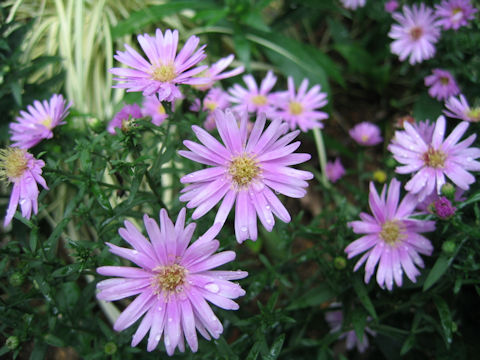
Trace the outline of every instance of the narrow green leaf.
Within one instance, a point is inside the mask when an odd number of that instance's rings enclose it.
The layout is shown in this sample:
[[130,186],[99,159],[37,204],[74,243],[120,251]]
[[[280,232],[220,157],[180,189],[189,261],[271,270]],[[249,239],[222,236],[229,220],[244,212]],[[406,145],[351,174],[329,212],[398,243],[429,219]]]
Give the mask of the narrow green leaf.
[[452,325],[453,325],[451,313],[447,304],[445,300],[439,296],[435,296],[433,299],[438,311],[443,332],[442,335],[445,341],[446,347],[449,348],[452,342]]
[[270,349],[270,352],[266,355],[262,356],[262,360],[274,360],[278,358],[281,352],[284,342],[285,338],[285,334],[281,334],[278,338],[276,338],[273,344]]
[[293,301],[287,308],[287,310],[293,310],[305,308],[310,307],[314,307],[318,306],[335,297],[336,296],[335,292],[331,289],[329,285],[325,283],[323,283],[318,286],[305,293]]
[[426,291],[431,287],[441,278],[448,268],[450,264],[449,258],[443,254],[439,256],[433,267],[429,273],[424,283],[423,287],[423,291]]
[[377,315],[374,307],[373,304],[368,295],[368,292],[364,283],[360,280],[358,276],[353,277],[353,286],[356,293],[360,301],[365,308],[374,319],[378,320],[378,316]]

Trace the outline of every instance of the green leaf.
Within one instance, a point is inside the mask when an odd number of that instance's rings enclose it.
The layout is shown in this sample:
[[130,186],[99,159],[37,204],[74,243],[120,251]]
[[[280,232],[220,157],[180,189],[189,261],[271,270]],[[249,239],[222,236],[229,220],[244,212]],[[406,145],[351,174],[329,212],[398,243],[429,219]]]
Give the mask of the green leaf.
[[363,340],[367,319],[366,313],[360,308],[359,309],[355,309],[352,316],[352,322],[354,330],[359,342],[362,342]]
[[270,352],[266,355],[262,356],[262,359],[267,360],[273,360],[277,359],[281,352],[284,342],[285,338],[285,334],[281,334],[280,336],[276,338],[273,344],[270,349]]
[[44,341],[48,344],[55,347],[61,347],[65,346],[65,344],[63,340],[52,334],[46,334],[44,337]]
[[452,325],[453,325],[451,313],[447,304],[444,299],[439,296],[435,296],[433,299],[438,311],[443,332],[442,335],[445,341],[446,347],[449,348],[452,342]]
[[293,301],[287,308],[287,310],[293,310],[305,308],[310,307],[314,307],[318,306],[335,297],[336,295],[334,291],[330,287],[327,283],[323,283],[318,286],[308,291]]
[[353,286],[356,293],[360,301],[365,308],[374,319],[379,320],[372,302],[369,297],[367,289],[365,285],[360,279],[357,275],[353,279]]
[[445,256],[446,255],[441,254],[435,263],[433,267],[429,273],[424,283],[423,287],[423,291],[426,291],[436,283],[443,275],[446,271],[450,265],[449,257]]
[[418,120],[421,121],[428,119],[433,121],[437,119],[437,117],[442,114],[443,104],[429,96],[428,93],[424,93],[420,95],[413,108],[413,117]]

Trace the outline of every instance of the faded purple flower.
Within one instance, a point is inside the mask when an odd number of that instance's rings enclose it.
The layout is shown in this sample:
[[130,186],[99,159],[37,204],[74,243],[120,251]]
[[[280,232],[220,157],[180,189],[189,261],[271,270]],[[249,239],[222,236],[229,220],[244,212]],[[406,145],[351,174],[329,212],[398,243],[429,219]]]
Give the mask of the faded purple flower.
[[428,94],[433,98],[440,100],[444,100],[452,96],[459,94],[460,90],[452,74],[446,70],[438,69],[433,69],[432,74],[425,77],[424,81],[425,85],[429,87]]
[[232,112],[227,109],[224,113],[217,109],[214,114],[217,128],[224,145],[219,142],[207,132],[198,126],[191,127],[203,145],[187,140],[183,143],[190,151],[180,151],[179,154],[194,161],[212,166],[184,176],[179,180],[183,183],[192,183],[183,189],[179,201],[188,201],[187,208],[196,208],[191,218],[197,219],[204,215],[223,199],[214,222],[224,224],[235,202],[235,232],[237,241],[242,242],[247,239],[257,240],[257,216],[267,231],[271,231],[275,223],[273,214],[285,223],[291,220],[289,213],[280,201],[274,191],[290,197],[301,198],[306,194],[307,181],[314,176],[309,172],[291,168],[290,166],[305,162],[312,157],[308,154],[293,153],[300,145],[299,141],[289,144],[299,134],[299,130],[288,133],[288,124],[276,119],[264,130],[266,120],[263,114],[259,115],[249,135],[248,132],[248,115],[243,113],[239,123]]
[[323,107],[328,103],[326,93],[320,91],[322,86],[316,85],[307,91],[308,87],[308,79],[304,79],[300,86],[296,94],[293,78],[288,76],[288,91],[277,94],[275,104],[277,108],[273,116],[281,119],[289,123],[291,131],[298,127],[304,132],[316,127],[323,128],[323,123],[320,121],[328,118],[328,114],[318,110]]
[[247,110],[250,113],[254,112],[258,115],[261,113],[265,113],[267,117],[271,117],[274,112],[274,108],[273,103],[275,98],[274,94],[270,93],[277,80],[277,77],[273,75],[273,71],[269,71],[264,79],[263,79],[259,89],[253,76],[249,74],[242,77],[248,89],[244,88],[238,84],[234,84],[228,91],[230,95],[229,100],[232,104],[236,104],[233,109],[239,112]]
[[436,214],[442,219],[447,219],[451,217],[455,214],[456,208],[452,204],[450,200],[443,196],[442,196],[433,203],[434,209]]
[[62,95],[54,94],[49,101],[45,100],[41,102],[39,101],[34,101],[33,106],[27,106],[28,112],[24,111],[20,111],[20,116],[16,118],[16,122],[10,123],[10,129],[12,146],[21,148],[28,149],[36,145],[43,139],[49,139],[53,137],[53,128],[59,125],[65,124],[64,120],[67,115],[72,104],[67,102]]
[[119,228],[119,235],[131,245],[134,249],[123,248],[107,242],[110,252],[133,262],[140,267],[114,266],[103,266],[96,269],[99,274],[116,278],[100,281],[97,285],[98,293],[96,298],[107,301],[114,301],[135,295],[138,295],[119,316],[114,325],[115,331],[121,331],[131,326],[143,316],[133,337],[131,346],[137,346],[149,331],[147,350],[152,351],[157,347],[162,336],[168,355],[172,355],[177,345],[181,353],[185,351],[184,337],[193,352],[198,350],[197,330],[205,339],[218,338],[223,331],[223,326],[213,312],[207,301],[223,309],[237,310],[239,305],[231,300],[244,295],[245,291],[237,284],[230,281],[246,277],[247,273],[243,271],[219,271],[213,269],[231,261],[236,257],[234,251],[226,251],[214,254],[219,247],[219,242],[213,239],[221,229],[217,224],[189,246],[196,224],[192,223],[185,227],[185,208],[179,214],[176,223],[172,223],[164,209],[160,210],[160,228],[155,220],[145,215],[143,219],[149,240],[129,221],[125,221],[125,228]]
[[168,116],[163,105],[158,99],[156,95],[152,95],[144,97],[141,111],[143,116],[152,118],[152,123],[158,126],[166,120]]
[[13,187],[7,212],[4,222],[4,228],[11,222],[19,203],[21,207],[22,216],[27,219],[30,219],[32,211],[37,215],[38,209],[38,198],[39,192],[37,183],[41,185],[44,189],[48,189],[45,181],[42,175],[42,168],[45,164],[44,161],[35,159],[33,155],[22,149],[15,147],[10,147],[0,150],[0,180],[7,181],[13,183]]
[[112,119],[109,123],[107,127],[107,131],[112,134],[115,134],[115,128],[119,128],[123,130],[127,129],[129,125],[129,121],[132,119],[137,119],[142,118],[142,112],[140,108],[137,104],[125,104],[122,108]]
[[395,13],[391,16],[400,24],[393,24],[388,35],[394,40],[390,46],[392,53],[397,54],[401,62],[409,57],[409,63],[412,65],[431,58],[435,55],[435,48],[434,44],[440,39],[440,29],[437,23],[433,10],[422,2],[418,8],[415,3],[411,8],[406,5],[403,8],[403,14],[399,13]]
[[439,193],[445,181],[445,175],[456,185],[464,190],[468,190],[470,184],[475,183],[475,177],[468,171],[480,171],[480,162],[474,160],[480,157],[480,149],[475,147],[469,147],[475,140],[477,134],[472,134],[466,139],[460,142],[459,141],[469,126],[469,122],[460,122],[444,141],[446,123],[445,116],[440,116],[436,122],[431,142],[425,142],[415,128],[408,123],[404,123],[405,131],[395,131],[395,140],[387,147],[392,153],[394,158],[403,165],[396,168],[396,172],[402,174],[414,173],[405,186],[406,190],[418,196],[420,201],[433,192]]
[[200,39],[195,36],[191,36],[177,56],[178,36],[178,31],[167,29],[163,35],[161,30],[157,28],[155,38],[147,34],[137,36],[138,41],[148,60],[144,59],[140,54],[125,43],[126,52],[117,51],[116,60],[128,66],[128,68],[113,68],[109,71],[117,76],[114,80],[119,81],[114,87],[119,88],[126,88],[128,92],[137,91],[142,91],[144,96],[157,94],[160,101],[166,101],[171,102],[183,96],[176,85],[180,84],[197,85],[205,82],[202,78],[193,77],[207,68],[207,66],[201,66],[190,69],[206,57],[204,53],[205,44],[196,51]]
[[435,222],[411,218],[417,203],[417,198],[409,192],[399,204],[399,200],[401,183],[397,179],[392,179],[387,192],[385,185],[379,197],[372,181],[370,185],[369,203],[373,216],[364,213],[360,214],[361,221],[353,221],[348,224],[356,234],[366,234],[352,243],[345,249],[349,259],[362,253],[365,253],[356,264],[354,270],[355,271],[366,262],[365,269],[365,282],[368,283],[378,263],[376,277],[377,283],[382,287],[392,291],[394,280],[397,286],[402,286],[403,271],[412,282],[416,282],[416,277],[420,274],[415,265],[423,268],[424,264],[419,254],[431,255],[433,247],[429,240],[419,234],[435,230]]
[[480,107],[471,108],[464,95],[460,94],[459,98],[453,97],[449,97],[445,103],[445,107],[449,110],[443,110],[444,114],[452,118],[457,118],[465,121],[474,122],[480,122]]
[[232,70],[222,73],[232,62],[234,59],[234,55],[230,54],[229,56],[219,59],[216,63],[212,64],[209,68],[202,72],[199,76],[203,78],[204,83],[200,85],[195,85],[195,88],[204,91],[209,89],[213,86],[215,82],[223,79],[233,77],[240,74],[244,71],[244,66],[240,66]]
[[383,138],[381,137],[380,128],[376,125],[372,123],[368,122],[363,122],[356,125],[349,131],[349,135],[360,145],[365,146],[373,146],[378,144],[382,142]]
[[344,176],[345,172],[345,168],[343,166],[340,161],[340,158],[337,157],[334,162],[327,162],[326,167],[326,175],[329,180],[333,183],[334,183]]
[[193,105],[189,108],[193,111],[198,111],[196,112],[205,111],[208,113],[207,117],[204,123],[204,127],[209,131],[215,130],[215,118],[213,114],[216,109],[223,110],[230,106],[229,97],[227,93],[220,88],[212,88],[206,95],[203,101],[203,105],[198,98]]
[[365,6],[366,0],[340,0],[343,6],[348,9],[355,10],[360,7],[361,7]]
[[399,6],[398,1],[394,0],[390,0],[385,3],[384,8],[386,12],[392,13],[397,10],[397,9]]
[[441,4],[436,4],[435,6],[436,10],[435,14],[439,19],[438,23],[442,26],[444,30],[450,29],[457,30],[463,26],[467,26],[470,20],[474,19],[474,15],[478,10],[474,8],[469,0],[443,0]]

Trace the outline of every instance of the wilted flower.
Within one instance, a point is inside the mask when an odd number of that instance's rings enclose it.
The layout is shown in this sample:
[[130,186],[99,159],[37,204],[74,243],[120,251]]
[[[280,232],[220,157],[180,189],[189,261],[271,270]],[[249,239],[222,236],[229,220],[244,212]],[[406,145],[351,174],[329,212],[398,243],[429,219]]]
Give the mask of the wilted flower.
[[386,287],[392,291],[394,280],[397,286],[402,286],[403,271],[412,282],[416,282],[416,277],[420,274],[414,264],[420,267],[424,266],[419,254],[431,255],[433,247],[429,240],[419,233],[434,231],[436,222],[411,218],[417,202],[416,196],[408,193],[399,204],[400,189],[401,183],[393,178],[389,185],[388,194],[385,184],[380,197],[371,181],[370,186],[369,203],[373,216],[364,213],[360,214],[361,221],[353,221],[348,224],[356,234],[366,234],[352,243],[345,249],[349,259],[365,252],[355,266],[354,272],[366,261],[365,270],[365,282],[368,284],[378,262],[376,278],[377,282],[382,288]]
[[152,123],[158,126],[164,121],[165,121],[168,116],[163,105],[158,99],[156,95],[152,95],[144,97],[141,111],[143,116],[147,116],[152,118]]
[[386,12],[393,13],[399,6],[398,1],[394,0],[390,0],[385,3],[384,8]]
[[480,107],[471,108],[468,103],[464,95],[460,94],[459,98],[453,97],[448,98],[444,106],[449,110],[443,110],[444,114],[450,117],[472,122],[480,122]]
[[410,64],[418,63],[433,57],[435,53],[435,48],[434,44],[440,39],[440,29],[437,23],[432,9],[421,3],[419,8],[415,3],[411,8],[405,5],[403,8],[403,14],[399,13],[395,13],[391,16],[400,24],[393,24],[388,36],[395,40],[391,44],[391,51],[399,56],[399,60],[404,61],[408,56]]
[[475,183],[475,177],[468,171],[480,171],[480,162],[474,160],[480,157],[480,148],[469,147],[475,140],[477,134],[472,134],[465,140],[458,142],[469,126],[469,122],[462,122],[452,131],[448,137],[444,140],[446,121],[444,116],[440,116],[436,122],[431,142],[425,142],[415,128],[409,124],[405,123],[405,131],[395,131],[395,139],[388,147],[396,160],[403,165],[396,168],[396,172],[402,174],[415,173],[405,187],[406,190],[418,196],[420,201],[433,192],[439,193],[445,181],[445,175],[455,184],[464,190],[468,190],[470,184]]
[[382,143],[383,139],[380,134],[380,128],[376,125],[372,123],[368,122],[363,122],[356,125],[349,131],[349,135],[360,145],[367,146],[373,146]]
[[323,128],[323,124],[319,121],[328,118],[328,114],[317,110],[327,104],[327,94],[320,91],[321,89],[320,85],[316,85],[307,91],[309,80],[304,78],[296,94],[293,78],[288,76],[288,91],[277,94],[275,105],[277,108],[273,116],[281,119],[289,123],[291,131],[298,127],[304,132],[316,127]]
[[286,223],[291,220],[289,213],[272,190],[290,197],[301,198],[306,194],[307,180],[314,178],[310,172],[294,169],[289,166],[307,161],[312,157],[308,154],[293,153],[300,145],[299,141],[289,144],[299,133],[299,130],[288,133],[288,125],[279,120],[272,121],[268,128],[263,132],[266,120],[264,115],[259,115],[249,135],[247,129],[248,117],[246,113],[242,114],[239,125],[232,112],[227,109],[225,113],[217,109],[214,114],[218,131],[225,145],[220,143],[206,131],[196,125],[191,127],[203,145],[187,140],[183,144],[192,151],[180,151],[179,154],[194,161],[212,166],[181,177],[181,183],[192,183],[182,190],[180,201],[188,201],[187,208],[196,208],[192,216],[193,220],[199,218],[208,212],[223,198],[214,222],[224,224],[235,202],[235,232],[237,241],[242,242],[247,239],[257,240],[257,215],[267,231],[271,231],[275,223],[273,214]]
[[120,128],[123,132],[129,128],[129,122],[132,119],[138,119],[142,117],[142,112],[140,108],[137,104],[125,104],[122,108],[112,119],[109,123],[107,127],[107,131],[112,134],[115,134],[115,128]]
[[434,98],[438,100],[444,100],[452,96],[457,95],[460,91],[456,82],[454,78],[451,73],[445,70],[439,69],[433,69],[432,74],[424,78],[425,86],[430,87],[428,91],[429,95]]
[[19,203],[20,204],[23,218],[30,219],[32,211],[37,215],[38,209],[38,198],[39,192],[37,183],[47,190],[48,188],[44,179],[41,175],[43,166],[45,165],[44,161],[35,159],[32,154],[28,153],[26,150],[14,147],[10,147],[5,149],[0,150],[0,180],[6,180],[13,183],[13,187],[7,212],[4,222],[5,227],[11,222]]
[[471,4],[470,0],[443,0],[440,5],[436,4],[435,6],[436,10],[435,14],[439,19],[438,23],[442,26],[444,30],[451,29],[458,30],[460,27],[468,25],[468,21],[474,19],[474,15],[477,11]]
[[16,118],[16,122],[10,123],[10,129],[12,146],[21,148],[28,149],[36,145],[43,139],[49,139],[53,137],[53,128],[59,125],[65,124],[64,119],[68,115],[71,104],[66,102],[62,95],[54,94],[49,101],[34,101],[33,106],[27,106],[28,112],[24,111],[20,111],[20,116]]
[[234,54],[230,54],[229,56],[222,58],[201,73],[199,76],[203,79],[204,83],[200,85],[195,85],[195,88],[202,90],[208,90],[213,86],[215,82],[223,79],[228,78],[241,74],[244,70],[244,66],[240,66],[232,70],[222,73],[232,62],[234,58]]
[[337,157],[334,162],[327,162],[326,167],[326,175],[329,180],[333,183],[334,183],[344,176],[345,172],[345,168],[343,166],[340,161],[340,158]]
[[277,80],[277,77],[273,75],[273,71],[269,71],[264,79],[263,79],[259,89],[256,82],[251,74],[243,76],[243,79],[248,88],[247,90],[238,84],[234,84],[228,91],[230,95],[228,100],[233,104],[237,104],[233,109],[239,112],[246,111],[251,112],[255,112],[256,114],[265,113],[267,117],[271,117],[274,110],[273,103],[275,96],[270,92]]
[[442,219],[447,219],[451,217],[455,214],[456,208],[452,204],[450,200],[443,196],[442,196],[434,202],[434,209],[436,214]]
[[143,317],[132,339],[132,346],[137,346],[149,331],[147,350],[152,351],[157,347],[162,335],[167,353],[172,356],[177,346],[182,353],[185,349],[184,336],[193,353],[197,351],[198,345],[196,330],[206,339],[217,338],[223,331],[222,325],[211,309],[206,300],[223,309],[237,310],[239,305],[231,300],[244,295],[245,291],[237,284],[230,281],[246,277],[247,273],[243,271],[217,271],[211,270],[235,259],[234,251],[226,251],[214,254],[220,243],[214,239],[220,229],[218,225],[212,228],[189,246],[196,224],[192,223],[185,227],[185,209],[181,210],[174,225],[163,208],[160,212],[160,228],[155,220],[145,215],[143,219],[149,237],[148,241],[132,223],[125,221],[125,228],[119,228],[119,235],[132,246],[134,250],[107,243],[112,253],[131,261],[141,267],[105,266],[97,268],[98,274],[117,277],[97,283],[98,299],[109,301],[119,300],[134,295],[138,295],[119,316],[114,325],[115,331],[121,331],[129,327]]
[[207,68],[207,66],[201,66],[190,69],[206,57],[204,53],[205,44],[196,51],[200,39],[195,36],[191,36],[177,56],[178,36],[178,31],[167,29],[163,35],[161,30],[157,28],[155,38],[147,34],[138,35],[137,39],[148,60],[144,59],[140,54],[125,43],[126,52],[117,51],[116,60],[128,66],[128,68],[113,68],[109,71],[118,77],[113,79],[120,82],[113,87],[120,88],[126,88],[128,92],[137,91],[142,91],[144,96],[157,94],[160,101],[167,101],[171,102],[183,96],[176,85],[181,84],[196,85],[204,83],[204,79],[193,77]]
[[340,0],[342,4],[344,7],[349,9],[356,10],[357,8],[365,6],[366,0]]

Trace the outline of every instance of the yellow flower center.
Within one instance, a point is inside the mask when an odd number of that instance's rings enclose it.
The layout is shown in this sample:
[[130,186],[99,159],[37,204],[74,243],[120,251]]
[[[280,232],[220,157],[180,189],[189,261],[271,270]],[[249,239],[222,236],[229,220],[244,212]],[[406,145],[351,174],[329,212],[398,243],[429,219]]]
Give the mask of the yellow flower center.
[[261,95],[256,95],[251,98],[251,102],[252,101],[254,105],[261,106],[266,104],[267,102],[267,98],[265,96]]
[[205,100],[204,105],[207,109],[208,110],[212,112],[218,107],[218,104],[216,102],[212,101],[206,101]]
[[421,38],[423,34],[423,30],[421,27],[415,26],[410,29],[410,35],[412,39],[416,41],[417,40]]
[[233,182],[239,187],[243,187],[248,186],[251,182],[261,171],[256,162],[253,158],[245,154],[240,156],[239,156],[232,159],[228,170],[229,175],[231,175]]
[[162,104],[160,104],[157,109],[158,114],[164,115],[166,113],[165,109]]
[[152,71],[152,78],[155,80],[162,82],[168,82],[174,79],[176,76],[175,68],[173,64],[167,64],[169,65],[165,65],[153,66]]
[[51,129],[52,122],[52,118],[49,116],[42,121],[40,123],[48,129]]
[[303,111],[303,107],[299,102],[295,101],[291,101],[289,105],[289,108],[292,115],[298,115],[302,113]]
[[467,113],[467,116],[472,119],[473,122],[477,122],[480,121],[480,107],[470,109]]
[[423,154],[423,159],[425,164],[430,167],[437,168],[443,168],[446,158],[446,154],[440,150],[436,150],[431,147]]
[[369,140],[369,136],[365,134],[361,135],[361,139],[363,143],[364,141],[364,143],[368,141]]
[[155,275],[151,279],[151,285],[153,288],[154,294],[159,295],[162,291],[167,293],[172,292],[180,293],[183,289],[183,286],[185,282],[188,271],[182,266],[177,264],[166,266],[159,266],[153,269]]
[[446,77],[441,77],[440,80],[441,84],[444,85],[448,85],[449,83],[449,79]]
[[393,245],[403,238],[404,238],[404,234],[402,236],[403,224],[396,220],[388,220],[382,225],[382,229],[379,234],[380,238],[390,245]]
[[21,177],[24,173],[28,166],[28,160],[25,155],[26,154],[25,150],[13,147],[8,148],[0,150],[0,179],[4,180],[7,179],[13,179]]

